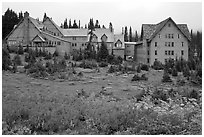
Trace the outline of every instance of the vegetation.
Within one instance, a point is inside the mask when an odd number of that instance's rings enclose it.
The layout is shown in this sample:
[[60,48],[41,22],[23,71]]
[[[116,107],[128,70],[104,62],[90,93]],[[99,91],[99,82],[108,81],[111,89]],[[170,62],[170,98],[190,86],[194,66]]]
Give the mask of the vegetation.
[[11,63],[9,52],[6,48],[2,48],[2,69],[5,70],[9,70],[9,65],[10,67]]

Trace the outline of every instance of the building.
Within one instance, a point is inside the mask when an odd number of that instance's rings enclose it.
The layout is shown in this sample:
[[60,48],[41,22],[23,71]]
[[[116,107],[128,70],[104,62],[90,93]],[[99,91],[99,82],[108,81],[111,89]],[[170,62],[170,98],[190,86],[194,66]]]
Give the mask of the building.
[[[66,51],[67,54],[71,54],[73,50],[82,50],[86,47],[89,40],[89,31],[90,30],[81,28],[73,29],[64,29],[59,27],[52,19],[53,18],[46,17],[42,20],[44,21],[39,21],[39,19],[35,19],[31,17],[30,17],[28,12],[24,12],[24,18],[17,24],[11,32],[6,38],[7,44],[10,46],[17,46],[21,45],[25,47],[27,46],[34,47],[43,48],[53,54],[56,49],[60,55],[64,55]],[[93,32],[93,36],[92,43],[94,44],[95,50],[99,49],[100,45],[101,45],[102,41],[106,42],[108,50],[111,55],[112,51],[113,48],[117,49],[115,45],[117,45],[118,49],[124,47],[124,38],[122,38],[122,34],[119,39],[119,35],[114,35],[114,33],[113,28],[103,29],[105,28],[96,28]],[[122,53],[124,57],[124,52],[120,52],[122,56]]]
[[190,39],[190,34],[188,29],[187,24],[176,24],[170,17],[165,20],[157,24],[144,24],[142,25],[141,36],[141,40],[142,44],[134,45],[136,46],[135,51],[135,59],[140,62],[150,64],[148,65],[153,65],[154,61],[158,60],[159,61],[163,63],[167,62],[170,58],[172,59],[181,58],[181,57],[186,60],[188,60],[188,51],[191,38]]

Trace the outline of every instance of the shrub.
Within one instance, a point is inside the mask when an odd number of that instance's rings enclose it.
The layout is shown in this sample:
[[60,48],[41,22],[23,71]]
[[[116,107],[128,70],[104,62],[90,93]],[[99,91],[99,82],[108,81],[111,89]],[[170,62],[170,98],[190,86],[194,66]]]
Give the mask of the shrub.
[[175,67],[172,69],[172,76],[176,76],[174,77],[178,76],[178,73]]
[[152,94],[152,98],[155,99],[160,99],[164,101],[168,101],[167,100],[169,97],[167,92],[162,89],[155,89]]
[[199,99],[200,97],[199,92],[193,89],[190,93],[190,94],[189,98]]
[[196,67],[196,76],[200,76],[198,77],[202,78],[202,65],[200,64],[199,63]]
[[52,55],[49,51],[49,53],[46,53],[46,55],[44,59],[47,60],[52,59]]
[[10,46],[9,49],[10,53],[18,53],[18,46],[14,45]]
[[18,52],[18,54],[22,54],[20,55],[24,54],[23,46],[21,45],[19,45]]
[[27,72],[28,74],[32,74],[30,75],[36,78],[41,77],[45,77],[49,75],[47,74],[46,69],[40,62],[37,62],[29,68]]
[[108,65],[108,63],[106,62],[100,62],[99,65],[99,67],[107,67]]
[[108,68],[108,73],[114,73],[116,71],[115,67],[111,65],[109,69]]
[[65,60],[68,60],[70,58],[67,53],[66,51],[64,56]]
[[108,55],[107,58],[108,63],[112,64],[110,63],[112,63],[114,59],[114,55]]
[[190,70],[188,66],[186,65],[183,69],[183,76],[185,77],[189,77],[190,75]]
[[147,81],[148,79],[145,74],[142,74],[141,78],[139,79],[142,80],[143,80]]
[[14,64],[19,65],[21,65],[22,64],[21,59],[18,53],[17,55],[15,55],[13,60]]
[[142,64],[141,66],[141,70],[149,71],[149,66],[145,64]]
[[162,77],[162,82],[172,82],[172,81],[168,73],[169,72],[164,71],[163,78]]
[[139,81],[140,79],[140,78],[137,74],[135,75],[134,75],[131,81]]
[[59,55],[56,49],[54,53],[53,52],[53,57],[55,57]]
[[3,48],[2,49],[2,69],[4,70],[8,70],[10,65],[11,65],[11,62],[9,53],[7,49]]
[[164,68],[163,64],[159,61],[154,61],[153,66],[152,65],[153,69],[158,70],[162,70]]
[[85,60],[83,62],[79,64],[79,67],[86,69],[88,68],[89,69],[97,68],[97,63],[95,61],[91,61]]
[[139,64],[137,67],[137,73],[140,73],[141,71],[141,66]]

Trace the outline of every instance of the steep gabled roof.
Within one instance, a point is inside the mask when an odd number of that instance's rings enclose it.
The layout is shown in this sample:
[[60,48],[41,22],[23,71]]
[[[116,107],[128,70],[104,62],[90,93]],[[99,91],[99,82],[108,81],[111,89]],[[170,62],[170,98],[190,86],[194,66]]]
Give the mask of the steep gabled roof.
[[187,25],[185,24],[176,24],[170,17],[165,20],[157,24],[142,24],[142,34],[143,39],[148,39],[150,41],[159,33],[169,20],[171,20],[174,24],[181,32],[189,41],[191,40],[189,31],[188,30]]
[[[63,36],[63,29],[58,26],[51,18],[47,17],[46,19],[48,19],[54,26]],[[46,21],[45,19],[44,21]]]
[[43,36],[37,35],[32,39],[32,41],[39,42],[45,42],[45,39],[43,38],[41,37]]
[[107,37],[107,41],[105,42],[114,42],[114,36],[113,32],[110,31],[110,29],[97,28],[93,31],[93,35],[94,33],[98,38],[98,42],[102,42],[100,38],[105,34]]

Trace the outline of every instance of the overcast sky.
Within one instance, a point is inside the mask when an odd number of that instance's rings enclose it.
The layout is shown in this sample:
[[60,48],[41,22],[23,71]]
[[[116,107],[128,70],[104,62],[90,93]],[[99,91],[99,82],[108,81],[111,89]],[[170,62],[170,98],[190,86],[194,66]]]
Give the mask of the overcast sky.
[[90,18],[94,18],[94,20],[98,19],[101,26],[104,25],[107,27],[109,26],[109,22],[112,22],[114,28],[116,33],[121,32],[123,26],[127,26],[131,26],[134,33],[136,29],[139,33],[141,30],[141,24],[154,24],[166,19],[166,18],[171,17],[177,24],[182,23],[187,24],[189,29],[198,30],[202,30],[202,4],[198,2],[195,3],[191,2],[166,2],[162,3],[153,1],[153,3],[147,2],[141,2],[135,1],[137,2],[129,1],[125,1],[120,1],[90,2],[58,2],[60,3],[53,2],[45,3],[39,2],[28,2],[30,3],[22,2],[2,2],[2,16],[8,8],[9,8],[17,12],[23,11],[22,12],[28,11],[31,17],[36,18],[42,19],[45,12],[47,13],[47,16],[52,17],[53,20],[59,25],[64,22],[65,18],[72,19],[72,24],[74,19],[81,20],[81,26],[88,23]]

